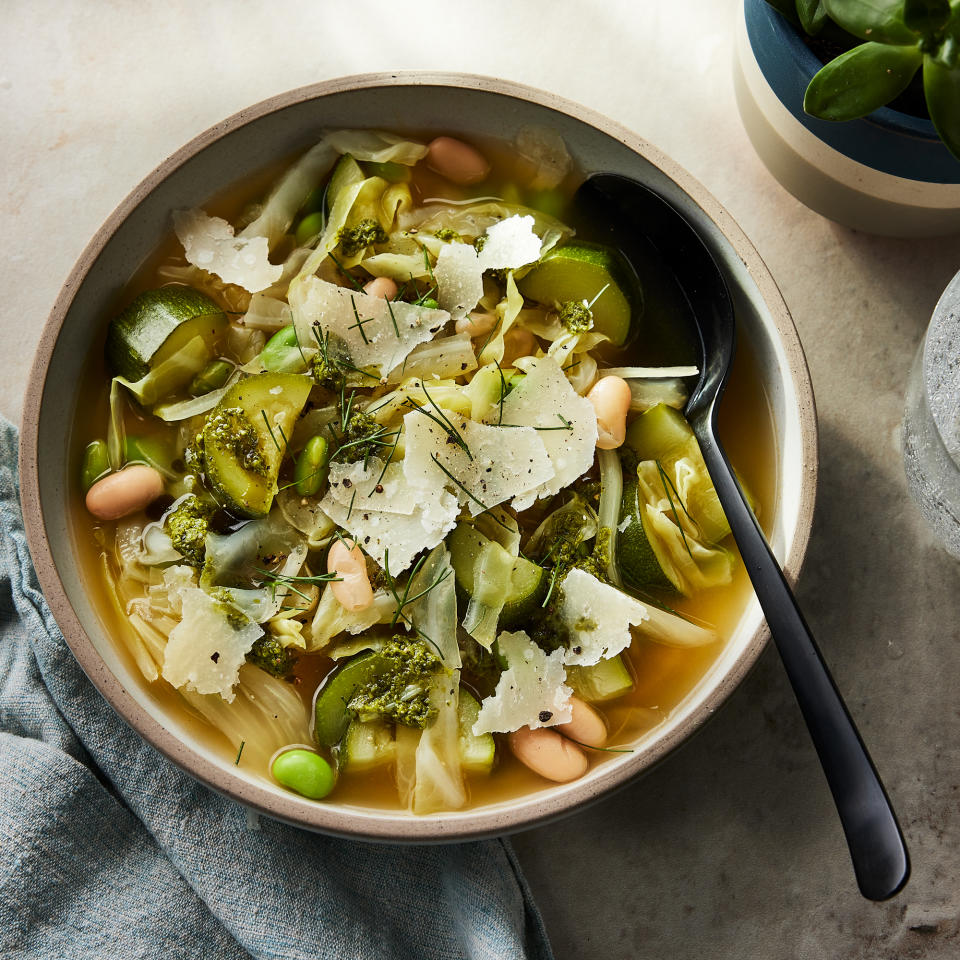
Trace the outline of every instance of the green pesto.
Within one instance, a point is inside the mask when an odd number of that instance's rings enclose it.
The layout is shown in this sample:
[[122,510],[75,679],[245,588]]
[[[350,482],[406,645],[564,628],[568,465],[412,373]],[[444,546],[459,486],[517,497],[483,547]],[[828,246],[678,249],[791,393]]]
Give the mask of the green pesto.
[[349,709],[363,722],[381,719],[420,729],[427,727],[436,718],[437,710],[430,702],[431,679],[443,669],[442,662],[423,640],[397,635],[377,653],[387,664],[387,669],[356,689],[348,704]]
[[475,239],[473,244],[475,249],[478,253],[482,251],[486,243],[488,238],[486,234],[484,234],[479,236]]
[[561,303],[558,312],[558,318],[568,331],[575,334],[586,332],[592,329],[594,325],[593,313],[583,301],[572,300]]
[[445,227],[435,231],[434,236],[439,239],[445,242],[463,242],[462,236],[456,231],[449,227]]
[[241,407],[231,407],[215,411],[207,422],[207,437],[231,452],[244,470],[262,476],[268,476],[268,466],[260,449],[260,438],[258,432]]
[[337,232],[336,239],[343,253],[349,257],[354,256],[370,245],[378,243],[385,243],[388,237],[382,226],[375,219],[365,218],[352,227],[343,227]]
[[210,518],[216,510],[215,505],[206,503],[194,495],[188,495],[173,512],[168,515],[165,522],[166,530],[175,548],[181,553],[188,564],[198,567],[203,565],[205,554],[205,538],[209,528]]
[[289,648],[284,646],[272,635],[266,634],[254,642],[252,648],[246,655],[247,662],[254,664],[273,676],[283,680],[289,678],[298,659],[296,654]]
[[342,463],[354,463],[366,460],[380,450],[380,445],[373,439],[384,433],[384,429],[371,415],[358,410],[351,413],[342,436],[340,446],[331,459],[335,459]]
[[609,527],[599,527],[592,549],[588,555],[579,557],[572,565],[592,575],[602,581],[606,581],[606,571],[609,565],[610,557],[611,531]]
[[250,619],[233,605],[233,597],[226,587],[216,587],[206,591],[208,595],[216,602],[220,611],[235,630],[239,630],[250,623]]
[[340,392],[345,382],[345,375],[336,363],[325,352],[321,351],[315,354],[311,361],[311,373],[318,385],[332,392]]
[[596,621],[586,616],[581,616],[574,624],[574,629],[578,631],[585,631],[587,632],[596,630],[598,626]]

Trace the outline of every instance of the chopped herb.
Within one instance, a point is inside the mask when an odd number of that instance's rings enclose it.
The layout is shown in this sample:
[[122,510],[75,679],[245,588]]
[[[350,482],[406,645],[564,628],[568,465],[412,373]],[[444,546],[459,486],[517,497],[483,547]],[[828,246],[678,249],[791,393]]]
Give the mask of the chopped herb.
[[242,740],[235,761],[235,766],[238,766],[239,764],[242,753],[245,746],[245,740]]

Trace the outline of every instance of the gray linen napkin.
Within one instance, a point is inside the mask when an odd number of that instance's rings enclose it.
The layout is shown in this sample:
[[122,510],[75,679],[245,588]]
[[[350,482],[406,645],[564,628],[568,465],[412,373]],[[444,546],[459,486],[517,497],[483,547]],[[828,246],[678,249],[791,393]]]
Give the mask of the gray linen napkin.
[[423,847],[370,845],[321,836],[264,818],[250,820],[244,807],[201,786],[139,738],[98,694],[72,657],[39,589],[24,538],[16,471],[17,431],[0,417],[0,953],[1,957],[85,960],[141,958],[325,958],[369,960],[384,958],[530,958],[550,960],[551,954],[541,920],[508,843],[502,841]]

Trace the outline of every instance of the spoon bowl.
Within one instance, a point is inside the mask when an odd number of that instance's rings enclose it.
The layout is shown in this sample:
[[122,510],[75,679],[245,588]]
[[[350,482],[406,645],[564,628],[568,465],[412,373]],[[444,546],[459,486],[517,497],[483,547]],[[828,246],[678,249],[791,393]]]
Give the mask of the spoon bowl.
[[637,264],[638,245],[650,244],[683,291],[699,346],[699,374],[684,411],[697,438],[701,451],[823,767],[846,837],[859,889],[870,900],[883,901],[897,894],[909,880],[910,866],[906,845],[884,787],[779,566],[750,508],[717,435],[717,412],[736,351],[736,320],[732,302],[722,275],[706,246],[684,217],[662,197],[639,182],[620,175],[603,173],[590,176],[578,189],[574,200],[582,217],[613,224],[614,242],[629,263]]

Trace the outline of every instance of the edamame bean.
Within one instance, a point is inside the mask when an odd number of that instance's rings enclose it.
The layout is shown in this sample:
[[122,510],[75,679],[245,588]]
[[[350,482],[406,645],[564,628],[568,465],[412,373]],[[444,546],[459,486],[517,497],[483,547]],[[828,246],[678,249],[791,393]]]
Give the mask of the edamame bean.
[[318,754],[302,748],[296,748],[281,753],[274,759],[271,769],[272,776],[283,786],[296,792],[309,799],[319,800],[327,796],[331,791],[335,783],[334,771],[328,761]]
[[478,183],[486,178],[491,168],[485,157],[471,145],[450,137],[442,136],[436,138],[428,145],[427,164],[434,171],[454,183],[462,185]]
[[146,507],[163,492],[163,476],[153,467],[137,464],[104,476],[92,485],[86,495],[85,504],[90,513],[102,520],[115,520],[136,512]]
[[299,351],[299,344],[295,327],[291,324],[283,328],[273,335],[264,347],[260,354],[260,360],[266,370],[273,372],[290,372],[291,361],[296,365],[302,364],[302,358]]
[[228,379],[234,368],[228,361],[218,359],[211,362],[194,378],[190,385],[189,392],[194,396],[202,396],[222,387]]
[[305,216],[298,225],[295,232],[295,239],[298,246],[304,246],[307,244],[323,230],[325,217],[322,211],[318,211]]
[[88,491],[96,481],[109,471],[109,461],[107,443],[102,440],[94,440],[85,447],[81,469],[81,484],[84,492]]
[[316,435],[307,442],[296,462],[294,474],[296,492],[302,496],[312,496],[318,493],[326,481],[329,470],[329,460],[330,454],[329,445],[326,439],[320,435]]

